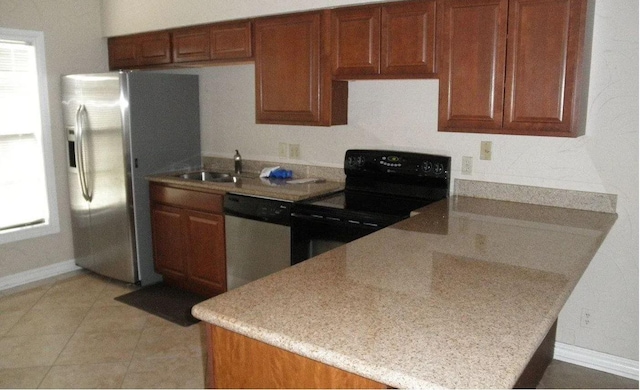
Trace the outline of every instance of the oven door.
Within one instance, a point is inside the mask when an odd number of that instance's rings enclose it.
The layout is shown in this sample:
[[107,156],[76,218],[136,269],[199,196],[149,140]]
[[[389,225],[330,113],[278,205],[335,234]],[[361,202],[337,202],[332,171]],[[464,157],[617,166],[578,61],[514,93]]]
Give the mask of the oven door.
[[327,216],[309,215],[298,213],[293,213],[291,217],[291,264],[293,265],[352,241],[367,235],[381,229],[382,227],[372,223],[360,222],[353,220],[344,220],[337,218]]

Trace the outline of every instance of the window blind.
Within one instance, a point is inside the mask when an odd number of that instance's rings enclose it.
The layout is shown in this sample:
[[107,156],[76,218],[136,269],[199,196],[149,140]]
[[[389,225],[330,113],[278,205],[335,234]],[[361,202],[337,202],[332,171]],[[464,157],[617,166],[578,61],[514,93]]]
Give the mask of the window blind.
[[35,47],[28,42],[0,40],[0,232],[21,227],[45,222],[48,215],[47,194],[44,171],[41,135],[41,119]]

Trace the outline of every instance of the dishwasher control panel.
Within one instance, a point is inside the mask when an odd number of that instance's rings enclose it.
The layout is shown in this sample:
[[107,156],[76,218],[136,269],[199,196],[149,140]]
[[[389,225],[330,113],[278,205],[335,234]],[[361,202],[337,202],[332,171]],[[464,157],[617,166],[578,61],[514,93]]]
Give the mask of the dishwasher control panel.
[[224,198],[224,214],[243,218],[290,226],[291,205],[293,202],[280,200],[243,195],[227,193]]

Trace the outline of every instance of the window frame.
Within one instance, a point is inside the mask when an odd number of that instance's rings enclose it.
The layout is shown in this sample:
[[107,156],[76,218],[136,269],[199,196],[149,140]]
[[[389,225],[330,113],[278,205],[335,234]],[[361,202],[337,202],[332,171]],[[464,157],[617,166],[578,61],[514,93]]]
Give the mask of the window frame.
[[0,245],[13,242],[35,238],[58,233],[60,232],[60,225],[59,221],[53,146],[48,87],[44,32],[38,31],[0,28],[0,39],[28,42],[34,46],[36,55],[36,64],[38,79],[38,83],[41,125],[41,132],[40,137],[43,156],[45,186],[47,194],[48,214],[45,218],[45,222],[40,224],[26,226],[0,232]]

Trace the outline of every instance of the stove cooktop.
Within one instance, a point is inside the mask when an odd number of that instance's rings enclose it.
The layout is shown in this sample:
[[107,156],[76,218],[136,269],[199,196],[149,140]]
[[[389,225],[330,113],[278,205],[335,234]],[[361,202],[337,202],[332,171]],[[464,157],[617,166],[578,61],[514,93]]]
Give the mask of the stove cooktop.
[[327,212],[336,214],[357,213],[375,214],[399,216],[408,216],[411,211],[431,203],[438,199],[419,199],[407,197],[395,196],[388,196],[379,194],[363,193],[348,191],[343,191],[326,196],[297,203],[301,207],[306,207],[316,209],[327,209]]
[[384,227],[409,217],[412,211],[448,196],[450,173],[450,157],[424,154],[371,150],[347,150],[345,157],[346,186],[344,191],[317,198],[295,203],[292,207],[292,215],[338,222],[355,222]]

